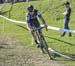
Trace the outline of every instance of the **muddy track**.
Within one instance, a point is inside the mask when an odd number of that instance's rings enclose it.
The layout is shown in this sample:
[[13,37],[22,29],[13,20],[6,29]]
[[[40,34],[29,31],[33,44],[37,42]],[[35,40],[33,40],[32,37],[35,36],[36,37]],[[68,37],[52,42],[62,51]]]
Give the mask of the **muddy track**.
[[66,66],[57,61],[51,61],[48,56],[47,54],[43,54],[39,51],[41,50],[36,48],[37,47],[33,48],[30,48],[25,46],[15,38],[13,37],[3,36],[5,37],[1,36],[3,37],[0,37],[0,66]]

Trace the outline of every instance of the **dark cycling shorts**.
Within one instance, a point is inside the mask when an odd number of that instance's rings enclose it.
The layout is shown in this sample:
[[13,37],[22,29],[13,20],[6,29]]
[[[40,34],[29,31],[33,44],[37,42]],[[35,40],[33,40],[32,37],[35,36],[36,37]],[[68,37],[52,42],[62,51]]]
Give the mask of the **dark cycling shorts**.
[[32,30],[35,28],[39,29],[40,27],[40,25],[38,21],[34,21],[36,22],[30,23],[29,28]]

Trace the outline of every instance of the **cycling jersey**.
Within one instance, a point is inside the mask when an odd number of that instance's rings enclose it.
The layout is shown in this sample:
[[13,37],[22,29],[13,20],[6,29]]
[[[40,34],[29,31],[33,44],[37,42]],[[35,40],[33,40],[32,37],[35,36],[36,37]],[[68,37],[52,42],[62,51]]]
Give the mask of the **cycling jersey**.
[[42,17],[39,11],[38,10],[34,10],[34,11],[31,15],[30,12],[26,14],[26,20],[29,26],[32,28],[33,26],[37,28],[40,27],[40,24],[37,18],[37,15],[40,19]]

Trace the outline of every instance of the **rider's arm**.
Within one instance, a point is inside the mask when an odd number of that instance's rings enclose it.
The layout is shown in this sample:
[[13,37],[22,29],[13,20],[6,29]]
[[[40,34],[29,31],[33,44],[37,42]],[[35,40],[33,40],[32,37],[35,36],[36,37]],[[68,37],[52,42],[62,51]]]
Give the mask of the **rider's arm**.
[[37,11],[37,14],[43,23],[45,26],[46,24],[46,23],[44,19],[40,13],[40,12]]
[[46,23],[44,19],[40,13],[40,12],[37,11],[37,14],[43,23],[46,28],[46,30],[48,30],[47,27]]

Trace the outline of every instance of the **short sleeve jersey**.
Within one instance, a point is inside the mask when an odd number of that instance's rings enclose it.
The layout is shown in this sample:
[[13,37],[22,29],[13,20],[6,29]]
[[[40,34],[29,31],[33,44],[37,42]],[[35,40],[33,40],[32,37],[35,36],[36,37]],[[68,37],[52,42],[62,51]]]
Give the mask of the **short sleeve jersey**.
[[39,20],[37,18],[38,15],[41,19],[41,15],[39,11],[38,10],[34,10],[34,13],[32,15],[29,13],[26,14],[26,19],[27,23],[32,23]]

